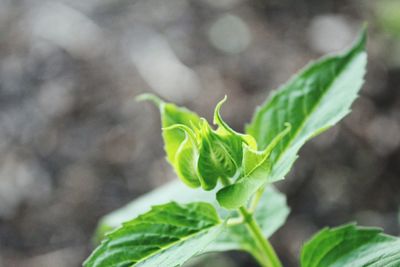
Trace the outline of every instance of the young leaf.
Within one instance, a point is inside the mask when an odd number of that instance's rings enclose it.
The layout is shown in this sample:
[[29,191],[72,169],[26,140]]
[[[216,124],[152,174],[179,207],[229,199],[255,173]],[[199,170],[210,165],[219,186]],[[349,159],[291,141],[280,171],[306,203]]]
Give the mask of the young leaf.
[[168,160],[175,170],[178,176],[187,186],[195,188],[200,186],[199,176],[196,169],[197,167],[197,160],[198,154],[195,142],[192,137],[193,125],[196,125],[200,123],[200,117],[193,112],[183,107],[179,107],[173,104],[165,102],[156,96],[151,94],[141,94],[136,99],[140,101],[148,100],[151,101],[159,108],[161,116],[161,121],[163,129],[164,148],[166,152]]
[[220,114],[220,112],[222,105],[226,102],[227,98],[226,94],[225,97],[217,104],[215,108],[214,113],[213,123],[218,126],[217,132],[221,135],[231,135],[236,136],[241,138],[243,142],[247,144],[250,148],[255,149],[257,148],[257,144],[255,140],[251,135],[238,133],[231,128],[229,126],[222,118]]
[[242,165],[243,172],[242,176],[234,183],[221,189],[217,193],[217,200],[222,207],[229,209],[235,209],[245,205],[254,193],[266,184],[268,180],[267,179],[271,169],[271,164],[270,155],[273,150],[286,134],[288,134],[291,128],[289,124],[286,124],[286,129],[276,136],[272,142],[262,151],[257,151],[245,145],[243,151],[243,167]]
[[[160,109],[162,127],[167,128],[176,124],[181,124],[187,126],[188,128],[192,128],[192,125],[197,125],[201,122],[199,116],[195,113],[183,107],[179,107],[171,103],[167,103],[162,100],[156,96],[151,94],[143,94],[135,98],[139,101],[144,101],[146,100],[151,101]],[[172,165],[176,164],[175,163],[175,155],[181,144],[185,138],[185,133],[179,129],[163,130],[163,136],[167,158]]]
[[366,65],[366,55],[365,51],[366,33],[364,29],[355,45],[348,51],[342,55],[327,57],[308,66],[279,89],[273,93],[269,100],[257,109],[251,122],[246,128],[246,132],[255,138],[260,149],[264,149],[284,128],[284,122],[291,123],[292,130],[278,145],[271,155],[273,168],[267,180],[271,182],[281,179],[285,176],[296,159],[298,151],[306,141],[324,131],[332,126],[349,113],[351,104],[355,99],[362,84]]
[[212,130],[207,121],[203,118],[199,135],[200,139],[200,151],[198,165],[198,171],[203,179],[207,182],[205,187],[202,185],[203,189],[210,190],[214,188],[219,178],[231,178],[238,174],[242,165],[243,151],[243,144],[245,144],[253,149],[256,149],[257,145],[253,137],[249,135],[240,134],[228,126],[223,120],[220,114],[220,110],[227,97],[225,96],[216,106],[214,113],[214,118],[213,122],[218,126],[217,130]]
[[233,134],[225,135],[220,135],[211,129],[207,121],[203,120],[201,131],[200,153],[198,163],[198,171],[204,180],[202,185],[203,189],[208,190],[214,189],[219,177],[232,177],[241,165],[242,143],[242,139],[238,136]]
[[[209,202],[215,207],[220,217],[224,220],[230,216],[238,216],[233,212],[229,212],[219,206],[215,199],[215,191],[205,191],[198,189],[194,190],[186,187],[178,180],[174,180],[161,187],[154,190],[140,197],[122,208],[111,213],[103,218],[99,223],[96,233],[96,239],[99,240],[103,238],[105,233],[120,226],[123,222],[132,219],[140,214],[148,211],[152,205],[173,201],[183,204],[194,201]],[[254,215],[256,220],[260,225],[265,237],[269,237],[284,224],[289,213],[289,209],[286,204],[286,197],[271,186],[267,186]],[[207,247],[205,252],[211,252],[233,250],[242,250],[251,251],[254,247],[253,241],[244,225],[235,225],[237,226],[226,227],[221,231],[216,240],[211,243]]]
[[175,155],[175,165],[174,163],[175,170],[179,178],[188,186],[194,188],[198,188],[201,184],[202,179],[197,170],[197,165],[199,153],[197,142],[194,132],[188,127],[184,125],[180,124],[176,124],[164,129],[165,131],[174,129],[179,128],[185,133],[185,138],[179,147]]
[[166,204],[152,207],[150,211],[128,222],[124,223],[121,227],[106,235],[106,237],[100,245],[84,263],[84,267],[137,266],[162,266],[169,267],[180,266],[189,259],[204,250],[207,245],[217,237],[221,229],[222,224],[213,206],[207,203],[201,202],[187,204],[183,205],[173,202]]
[[160,109],[163,129],[163,136],[168,160],[174,168],[180,179],[188,186],[194,188],[201,186],[205,190],[211,190],[215,188],[220,177],[229,178],[235,175],[240,168],[242,159],[242,144],[245,143],[256,149],[256,144],[254,138],[249,135],[245,135],[237,133],[230,128],[221,118],[219,111],[226,97],[216,106],[214,117],[214,121],[218,126],[218,130],[213,130],[205,119],[186,109],[164,101],[153,95],[145,94],[136,98],[139,100],[149,100],[155,103]]
[[353,224],[330,229],[327,228],[321,231],[308,242],[304,246],[301,253],[301,267],[337,267],[341,266],[364,267],[377,267],[382,266],[393,267],[400,266],[400,238],[395,237],[383,234],[381,230],[376,228],[359,227]]

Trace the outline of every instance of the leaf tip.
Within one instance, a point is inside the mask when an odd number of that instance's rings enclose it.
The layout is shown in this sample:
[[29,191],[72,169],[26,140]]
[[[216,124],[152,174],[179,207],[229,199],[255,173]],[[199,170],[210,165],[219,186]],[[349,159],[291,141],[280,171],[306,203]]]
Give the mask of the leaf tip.
[[359,52],[365,51],[366,47],[367,39],[367,30],[368,26],[366,22],[364,22],[359,33],[358,38],[350,53]]
[[368,24],[367,22],[364,22],[361,28],[359,35],[359,42],[365,50],[365,48],[367,40]]
[[145,94],[141,94],[135,97],[135,100],[138,102],[146,101],[150,101],[154,103],[157,107],[159,107],[165,102],[162,99],[155,95],[150,93],[143,93]]
[[220,114],[219,116],[219,113],[222,106],[226,101],[227,99],[227,95],[225,95],[223,99],[217,103],[217,104],[214,111],[214,115],[213,122],[214,124],[218,124]]

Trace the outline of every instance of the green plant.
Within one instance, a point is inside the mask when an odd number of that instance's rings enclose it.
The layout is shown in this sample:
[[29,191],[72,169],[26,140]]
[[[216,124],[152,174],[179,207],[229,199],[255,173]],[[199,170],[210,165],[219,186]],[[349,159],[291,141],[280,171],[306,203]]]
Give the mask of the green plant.
[[[97,231],[97,239],[104,239],[83,265],[88,267],[123,266],[180,266],[193,256],[208,252],[242,250],[252,254],[261,266],[277,267],[282,265],[272,246],[266,238],[270,236],[284,223],[289,212],[284,196],[270,184],[282,179],[289,171],[297,157],[298,152],[305,142],[331,127],[347,114],[361,87],[366,65],[366,55],[365,50],[366,34],[364,30],[354,46],[343,54],[327,57],[309,65],[279,89],[261,106],[257,108],[252,120],[246,127],[246,134],[240,134],[229,127],[221,117],[220,110],[225,98],[215,108],[214,117],[215,131],[206,120],[189,110],[164,101],[152,95],[141,95],[138,100],[151,100],[160,109],[166,155],[169,162],[175,170],[180,180],[174,181],[136,200],[124,208],[102,218]],[[323,230],[305,244],[301,254],[301,266],[400,266],[400,239],[382,234],[379,229],[359,227],[351,224],[336,228]]]

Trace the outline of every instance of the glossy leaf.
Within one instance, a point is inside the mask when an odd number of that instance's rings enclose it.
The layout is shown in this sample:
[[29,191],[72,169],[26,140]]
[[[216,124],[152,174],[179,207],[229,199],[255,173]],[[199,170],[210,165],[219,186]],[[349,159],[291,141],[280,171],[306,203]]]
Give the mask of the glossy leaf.
[[222,106],[226,101],[227,100],[227,96],[225,96],[216,106],[214,112],[213,124],[218,125],[217,133],[221,135],[231,135],[236,136],[241,138],[244,143],[248,146],[253,149],[257,149],[257,144],[255,140],[251,135],[239,133],[233,130],[222,118],[220,114],[220,111]]
[[[142,196],[120,209],[113,212],[102,219],[99,224],[96,235],[97,240],[102,239],[105,233],[119,226],[125,221],[127,221],[149,210],[150,206],[171,201],[175,201],[182,204],[188,203],[194,201],[201,201],[210,202],[216,209],[220,217],[224,220],[229,216],[236,216],[236,212],[230,212],[220,207],[215,198],[215,191],[203,191],[199,189],[190,189],[183,185],[179,180],[175,180]],[[265,237],[269,237],[278,229],[283,225],[289,213],[289,209],[286,204],[286,197],[271,186],[268,186],[255,212],[255,218],[262,228]],[[251,251],[253,242],[244,225],[236,225],[238,226],[226,227],[219,234],[217,239],[206,248],[207,252],[233,250],[242,250]]]
[[[151,101],[159,108],[161,116],[161,122],[163,129],[162,133],[164,142],[164,148],[166,152],[168,160],[175,170],[178,176],[184,183],[190,187],[199,187],[200,185],[197,172],[196,167],[192,165],[193,161],[197,164],[196,150],[195,145],[190,138],[190,131],[193,130],[194,126],[200,123],[200,117],[195,113],[183,107],[179,107],[171,103],[167,103],[152,94],[144,94],[137,97],[136,99],[143,102],[144,100]],[[185,162],[180,161],[185,158]]]
[[124,222],[132,219],[150,210],[151,206],[158,205],[169,202],[176,202],[181,204],[185,204],[193,202],[215,202],[214,191],[204,191],[200,189],[193,189],[186,187],[179,179],[175,179],[135,199],[131,202],[105,216],[100,220],[96,232],[96,239],[98,240],[102,239],[107,232],[120,226]]
[[169,267],[180,266],[189,259],[204,250],[209,243],[216,239],[223,225],[220,220],[213,206],[207,203],[201,202],[187,204],[183,205],[172,202],[167,204],[152,207],[150,211],[130,221],[124,223],[114,231],[106,235],[106,237],[100,245],[93,253],[84,264],[85,267],[136,266],[162,266]]
[[179,178],[187,185],[192,188],[201,187],[205,190],[209,191],[215,188],[220,178],[231,178],[239,173],[241,168],[243,153],[243,145],[245,144],[251,148],[256,150],[257,145],[253,136],[238,133],[229,127],[223,120],[220,114],[221,105],[226,101],[226,97],[217,104],[214,113],[214,122],[218,127],[216,130],[212,129],[208,122],[203,118],[198,117],[196,114],[182,107],[178,107],[173,104],[165,102],[154,95],[145,94],[138,97],[138,100],[149,100],[155,103],[160,109],[165,147],[169,161],[174,168]]
[[364,30],[355,45],[348,51],[342,55],[328,57],[311,64],[304,69],[287,83],[277,90],[271,96],[262,106],[258,107],[251,122],[246,128],[246,132],[255,138],[260,149],[264,149],[284,128],[284,123],[290,123],[292,130],[273,151],[271,155],[273,167],[268,180],[272,182],[281,179],[287,174],[297,157],[297,153],[306,141],[319,134],[332,126],[349,113],[351,105],[356,98],[363,81],[366,65],[366,55],[365,50],[366,34]]
[[174,163],[175,170],[183,182],[190,187],[195,188],[200,186],[202,178],[201,177],[197,170],[197,166],[199,154],[199,150],[195,134],[190,128],[184,125],[180,124],[176,124],[164,129],[165,131],[169,130],[173,130],[177,128],[181,129],[185,134],[185,138],[180,145],[175,155],[175,165]]
[[204,180],[204,184],[203,188],[206,190],[211,190],[215,187],[219,177],[232,177],[239,168],[241,164],[242,144],[242,139],[238,136],[233,134],[225,135],[221,135],[212,130],[206,121],[204,120],[202,125],[201,132],[200,153],[198,163],[198,171]]
[[395,237],[383,234],[381,230],[376,228],[359,227],[353,224],[333,228],[326,228],[314,236],[310,241],[305,244],[301,254],[301,267],[339,267],[343,266],[362,267],[395,267],[400,266],[400,238]]
[[[143,94],[135,98],[139,101],[151,101],[160,109],[162,127],[167,128],[176,124],[181,124],[191,128],[196,125],[200,123],[200,117],[195,113],[183,107],[179,107],[171,103],[165,102],[159,98],[151,94]],[[175,163],[175,155],[181,144],[185,138],[185,133],[179,129],[168,130],[163,130],[164,147],[167,155],[167,158],[172,165],[176,164]]]
[[272,142],[262,151],[257,151],[245,145],[243,151],[243,161],[242,170],[243,172],[240,178],[232,184],[223,188],[217,192],[217,200],[222,207],[229,209],[235,209],[246,205],[250,198],[261,188],[268,182],[267,178],[270,173],[272,165],[270,155],[273,150],[286,134],[288,134],[291,128],[287,123],[286,129],[276,136]]
[[227,97],[225,96],[216,106],[214,113],[214,124],[218,126],[217,130],[212,130],[207,121],[203,120],[200,131],[200,154],[198,164],[198,172],[200,173],[204,180],[208,180],[206,184],[210,184],[207,187],[203,186],[204,189],[209,190],[213,189],[216,185],[216,181],[221,177],[226,178],[232,178],[239,172],[242,164],[243,150],[243,145],[245,144],[252,148],[256,149],[257,145],[253,137],[249,135],[242,134],[235,131],[225,123],[220,114],[220,110]]

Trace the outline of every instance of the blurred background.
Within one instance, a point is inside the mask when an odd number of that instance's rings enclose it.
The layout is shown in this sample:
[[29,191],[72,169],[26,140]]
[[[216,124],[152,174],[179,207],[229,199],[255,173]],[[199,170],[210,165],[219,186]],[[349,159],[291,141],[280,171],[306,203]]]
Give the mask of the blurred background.
[[[309,61],[327,53],[339,51],[352,43],[362,22],[369,23],[369,65],[365,84],[351,114],[337,126],[305,146],[291,174],[277,186],[286,194],[292,211],[286,225],[273,236],[272,241],[285,266],[297,266],[299,250],[303,242],[324,225],[332,226],[351,221],[383,227],[387,233],[399,235],[398,213],[400,202],[400,0],[367,1],[361,0],[296,1],[292,0],[138,0],[90,1],[68,0],[52,1],[0,0],[0,266],[61,267],[79,266],[92,249],[91,237],[99,218],[153,188],[173,179],[175,175],[164,159],[158,111],[149,104],[135,103],[134,96],[144,92],[151,92],[190,108],[210,119],[214,106],[226,94],[229,98],[222,111],[224,119],[237,130],[242,131],[244,123],[249,121],[255,106],[262,103],[270,91],[284,82]],[[213,258],[198,266],[256,266],[252,258],[244,253],[232,252]]]

